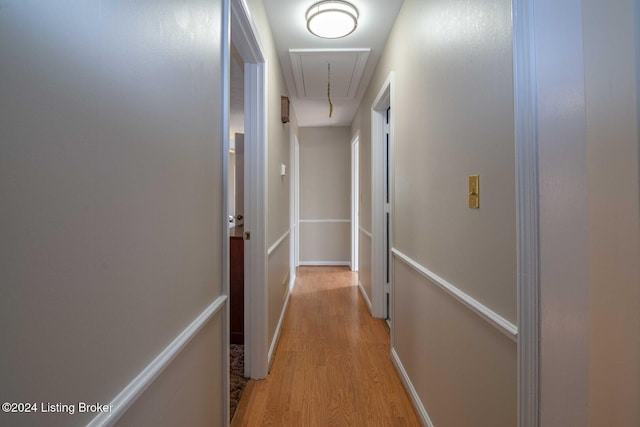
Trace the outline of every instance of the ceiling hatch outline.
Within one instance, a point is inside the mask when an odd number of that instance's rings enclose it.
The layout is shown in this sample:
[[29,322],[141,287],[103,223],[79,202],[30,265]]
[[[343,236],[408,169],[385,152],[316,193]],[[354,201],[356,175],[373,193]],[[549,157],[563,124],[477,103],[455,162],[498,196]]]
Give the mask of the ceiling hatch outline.
[[327,94],[328,71],[327,66],[331,64],[331,97],[335,100],[355,100],[371,48],[361,48],[357,49],[290,49],[289,52],[298,99],[317,99],[326,98]]

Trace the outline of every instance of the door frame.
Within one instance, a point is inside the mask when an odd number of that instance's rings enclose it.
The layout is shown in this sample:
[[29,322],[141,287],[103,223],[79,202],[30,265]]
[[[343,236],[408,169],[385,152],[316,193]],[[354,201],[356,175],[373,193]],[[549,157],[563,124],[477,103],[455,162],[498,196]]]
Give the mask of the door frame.
[[296,277],[297,258],[298,248],[298,221],[297,216],[298,202],[298,190],[297,167],[298,161],[296,148],[298,144],[298,140],[293,125],[290,129],[289,173],[290,175],[290,210],[289,214],[290,224],[289,223],[290,231],[289,235],[290,251],[290,256],[289,260],[290,270],[290,283],[291,287],[290,291],[292,291],[292,287]]
[[[394,72],[391,71],[381,88],[371,107],[371,141],[372,171],[371,178],[372,200],[372,249],[371,270],[372,284],[372,316],[378,318],[392,317],[393,297],[393,287],[391,287],[389,308],[392,313],[387,313],[386,301],[384,265],[386,248],[385,247],[385,231],[384,227],[385,217],[384,197],[385,191],[385,133],[387,109],[394,110]],[[389,164],[389,172],[390,206],[393,206],[393,154],[394,138],[394,113],[389,119],[389,151],[390,155]],[[389,266],[390,270],[392,265],[390,251],[392,247],[393,235],[391,226],[389,237]],[[390,223],[393,224],[393,214],[390,208]],[[392,271],[390,271],[390,282],[392,279]],[[392,332],[392,346],[393,344],[393,330]]]
[[300,255],[300,179],[300,146],[298,136],[294,134],[293,156],[294,160],[293,167],[294,195],[294,233],[294,268],[300,266],[299,253]]
[[[266,203],[267,183],[266,168],[266,119],[267,107],[265,50],[258,36],[257,28],[251,17],[245,0],[230,0],[230,36],[245,64],[244,68],[245,162],[245,211],[244,215],[245,232],[250,232],[250,239],[245,241],[245,266],[244,270],[245,290],[245,376],[256,379],[266,378],[268,371],[268,331],[267,290]],[[225,266],[229,261],[228,248],[224,253]],[[226,54],[228,58],[229,40],[225,44]]]
[[230,415],[230,396],[228,391],[230,383],[230,362],[228,358],[230,338],[230,303],[229,299],[230,291],[230,250],[228,218],[229,213],[228,192],[229,181],[228,174],[229,169],[230,125],[230,88],[231,80],[230,65],[231,61],[230,30],[230,0],[222,0],[222,22],[221,26],[222,36],[221,46],[222,50],[221,64],[222,68],[221,90],[222,96],[222,121],[221,125],[222,149],[222,183],[223,187],[222,200],[223,221],[221,234],[222,238],[222,293],[227,296],[224,304],[222,337],[223,341],[221,347],[222,351],[223,415],[223,425],[228,426]]
[[358,262],[359,250],[359,222],[360,200],[359,196],[360,192],[359,177],[359,131],[357,131],[351,141],[351,270],[357,272],[359,268]]
[[540,331],[541,321],[540,306],[539,191],[538,138],[537,132],[538,120],[537,115],[538,111],[535,45],[535,17],[533,0],[512,0],[513,26],[514,116],[516,170],[517,269],[518,307],[518,339],[517,343],[518,385],[518,427],[538,427],[540,422]]

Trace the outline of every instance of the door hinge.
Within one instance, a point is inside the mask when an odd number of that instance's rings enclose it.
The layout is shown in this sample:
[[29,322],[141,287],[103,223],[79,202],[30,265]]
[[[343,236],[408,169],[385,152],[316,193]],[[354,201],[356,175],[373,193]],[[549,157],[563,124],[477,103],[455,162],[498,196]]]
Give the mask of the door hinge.
[[390,294],[390,283],[385,283],[384,286],[385,293]]

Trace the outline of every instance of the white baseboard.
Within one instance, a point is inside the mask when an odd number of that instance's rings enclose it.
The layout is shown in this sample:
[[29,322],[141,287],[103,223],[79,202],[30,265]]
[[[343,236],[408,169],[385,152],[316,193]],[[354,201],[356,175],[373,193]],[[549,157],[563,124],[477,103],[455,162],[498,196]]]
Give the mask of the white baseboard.
[[293,292],[295,284],[295,281],[297,276],[295,272],[295,268],[294,267],[292,275],[291,273],[290,275],[289,292],[291,294]]
[[372,314],[372,304],[360,280],[358,280],[358,287],[363,298],[368,307],[370,314]]
[[222,295],[211,304],[186,328],[148,365],[144,369],[140,374],[123,389],[110,403],[113,410],[97,415],[86,427],[106,427],[113,426],[126,412],[131,406],[170,364],[207,323],[211,319],[223,308],[227,299],[227,295]]
[[300,261],[299,265],[302,266],[350,266],[350,261]]
[[412,383],[397,353],[393,347],[391,350],[391,359],[402,381],[415,409],[422,424],[427,427],[434,427],[434,426]]
[[268,355],[268,366],[270,371],[274,359],[275,353],[280,337],[283,323],[285,315],[287,311],[288,305],[291,295],[295,278],[296,277],[290,278],[290,282],[288,290],[279,319],[269,350]]
[[352,219],[300,219],[299,222],[302,223],[350,223]]

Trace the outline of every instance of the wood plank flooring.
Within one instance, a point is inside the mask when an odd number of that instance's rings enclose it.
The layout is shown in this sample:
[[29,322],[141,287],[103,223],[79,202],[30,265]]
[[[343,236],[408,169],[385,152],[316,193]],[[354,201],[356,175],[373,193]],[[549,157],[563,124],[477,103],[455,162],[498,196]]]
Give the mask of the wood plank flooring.
[[357,276],[346,267],[300,267],[271,372],[267,379],[253,382],[243,397],[231,426],[421,426],[390,358],[389,334],[385,321],[371,317],[359,293],[356,282]]

